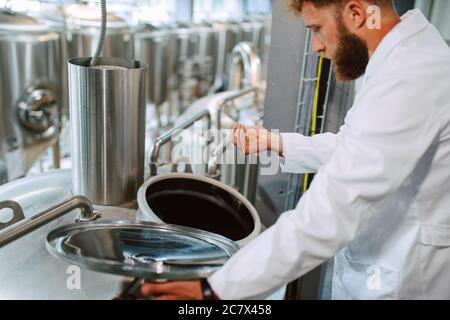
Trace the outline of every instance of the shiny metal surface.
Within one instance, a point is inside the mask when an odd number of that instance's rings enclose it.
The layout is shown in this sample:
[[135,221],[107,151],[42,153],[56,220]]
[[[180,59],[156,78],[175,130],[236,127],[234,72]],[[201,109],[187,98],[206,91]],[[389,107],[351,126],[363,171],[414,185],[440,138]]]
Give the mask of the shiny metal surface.
[[231,60],[231,53],[233,49],[238,43],[242,41],[242,29],[238,24],[234,23],[216,23],[212,25],[218,34],[218,44],[216,64],[216,72],[215,87],[218,88],[222,87],[227,81],[228,74],[227,70]]
[[32,232],[54,220],[76,209],[80,209],[81,213],[78,219],[82,221],[89,221],[97,219],[100,215],[96,212],[87,198],[82,196],[75,196],[36,215],[25,220],[23,220],[15,224],[0,232],[0,248]]
[[229,146],[232,141],[232,139],[231,135],[227,135],[222,142],[219,143],[219,144],[213,151],[208,162],[207,171],[207,176],[211,177],[216,178],[221,174],[219,170],[218,169],[219,161],[220,161],[219,157],[221,157]]
[[[6,183],[8,180],[8,174],[6,164],[6,163],[0,156],[0,185]],[[0,142],[3,138],[3,136],[1,133],[0,136]]]
[[244,23],[242,25],[243,32],[242,41],[251,43],[256,50],[257,53],[261,58],[264,54],[264,44],[266,32],[266,27],[263,21],[254,18],[250,19]]
[[169,75],[168,80],[169,90],[171,94],[171,110],[172,114],[169,115],[173,122],[175,116],[184,112],[190,105],[195,100],[208,94],[215,80],[216,69],[218,53],[218,35],[217,30],[210,25],[206,24],[183,24],[171,31],[169,51]]
[[159,166],[158,159],[159,154],[162,146],[170,142],[174,136],[182,130],[186,129],[192,126],[195,122],[205,118],[208,120],[209,128],[211,125],[211,113],[206,108],[197,114],[171,129],[156,139],[153,146],[151,155],[150,164],[151,167],[150,172],[150,176],[155,176],[157,173],[157,167]]
[[170,31],[163,28],[150,27],[144,25],[135,33],[135,47],[136,59],[148,65],[149,69],[147,73],[147,98],[149,102],[159,105],[168,100],[167,88],[168,84],[168,52],[170,40]]
[[29,16],[9,10],[5,8],[0,8],[0,30],[4,31],[17,32],[35,32],[48,31],[47,26],[39,20]]
[[145,182],[139,190],[138,195],[139,210],[145,219],[150,221],[180,225],[212,232],[228,238],[234,241],[240,246],[244,246],[252,240],[260,233],[261,225],[259,217],[256,210],[248,200],[236,190],[214,179],[186,173],[172,173],[151,178]]
[[257,52],[258,49],[250,42],[241,42],[232,50],[230,62],[228,81],[228,90],[234,90],[253,87],[257,87],[261,80],[261,61]]
[[118,205],[130,202],[136,198],[136,193],[144,178],[145,134],[146,105],[145,88],[146,67],[135,61],[128,61],[112,58],[101,58],[100,63],[105,66],[88,67],[90,58],[78,58],[69,60],[69,84],[71,123],[73,178],[73,193],[85,195],[95,204],[108,205]]
[[[56,227],[74,222],[79,214],[77,209],[60,218],[41,227],[35,231],[5,246],[0,249],[0,299],[112,299],[121,290],[126,278],[80,269],[80,287],[73,287],[71,280],[77,271],[77,267],[56,259],[47,251],[45,244],[46,235]],[[0,201],[11,199],[19,203],[23,209],[25,217],[31,217],[53,205],[61,202],[71,196],[71,170],[58,170],[35,176],[31,176],[0,186]],[[109,219],[128,220],[135,219],[135,211],[123,208],[94,206],[103,216]]]
[[168,114],[163,116],[167,117],[170,122],[174,121],[189,105],[195,98],[194,92],[198,84],[196,77],[197,75],[197,64],[195,60],[196,54],[196,45],[198,38],[194,30],[188,26],[182,25],[171,31],[170,38],[168,68],[169,66],[168,85],[171,106]]
[[58,228],[49,233],[47,237],[47,247],[53,255],[71,263],[82,266],[88,269],[121,275],[145,278],[149,280],[186,280],[207,277],[225,263],[227,259],[239,249],[232,241],[220,236],[199,230],[178,226],[145,222],[121,221],[103,221],[93,223],[73,224]]
[[[126,29],[116,33],[110,31],[109,26],[105,40],[103,55],[109,57],[118,57],[126,59],[130,59],[134,56],[133,35]],[[78,57],[89,56],[94,53],[97,45],[99,28],[91,28],[82,31],[72,30],[70,36],[71,38],[68,44],[68,48],[69,58]]]
[[22,209],[18,203],[14,201],[10,200],[6,200],[8,201],[4,201],[0,202],[0,212],[5,210],[3,209],[10,209],[12,212],[12,217],[8,220],[5,222],[0,222],[0,231],[24,219],[24,214]]
[[[45,19],[49,21],[53,28],[64,34],[64,39],[66,42],[68,54],[67,59],[82,57],[93,56],[95,52],[100,34],[101,20],[101,13],[100,8],[87,4],[80,3],[78,4],[68,4],[56,9],[49,13],[43,14]],[[134,44],[133,33],[125,20],[112,13],[107,13],[107,24],[108,28],[104,44],[103,55],[106,57],[118,57],[126,59],[134,59]]]
[[215,78],[217,61],[218,55],[218,33],[213,27],[209,25],[204,25],[196,28],[195,30],[198,35],[197,55],[201,61],[200,66],[200,76],[202,81],[201,86],[201,96],[206,95],[207,91],[214,83]]
[[57,101],[55,93],[47,88],[30,88],[24,98],[24,100],[19,101],[17,105],[18,107],[18,116],[21,124],[27,129],[32,132],[43,135],[48,134],[53,134],[55,126],[57,126],[59,121],[59,113]]
[[5,201],[12,200],[18,203],[21,207],[26,218],[31,217],[36,214],[45,210],[51,206],[55,205],[72,196],[71,190],[72,188],[72,183],[71,170],[64,169],[66,170],[57,170],[38,175],[32,175],[0,186],[0,201]]
[[[257,87],[261,81],[261,62],[258,54],[258,50],[254,44],[247,42],[240,42],[233,50],[231,54],[228,81],[228,90]],[[254,155],[244,155],[237,149],[236,165],[230,165],[226,164],[221,167],[222,175],[221,180],[228,184],[236,186],[252,203],[256,203],[257,181],[259,171],[258,164],[258,157]],[[244,162],[238,162],[238,158],[245,159]]]
[[[112,299],[121,291],[125,282],[130,279],[123,277],[109,274],[90,271],[84,268],[54,258],[46,248],[46,237],[49,232],[60,226],[73,223],[78,215],[78,210],[74,211],[5,246],[0,249],[0,299],[34,299],[65,299],[73,300]],[[135,211],[126,209],[111,207],[97,207],[103,216],[112,219],[127,220],[134,219]],[[17,194],[18,197],[25,197],[31,201],[33,197],[35,202],[39,202],[40,194],[38,191],[34,194]]]
[[23,175],[31,166],[43,151],[51,144],[55,142],[50,140],[58,133],[60,126],[60,114],[62,107],[62,80],[60,71],[61,59],[60,38],[58,34],[50,31],[43,21],[20,14],[0,10],[0,102],[2,135],[0,133],[1,145],[0,157],[4,160],[8,173],[8,179],[13,180]]
[[[62,78],[62,96],[63,112],[67,120],[69,116],[68,77],[67,60],[79,57],[92,57],[95,53],[100,35],[101,23],[101,12],[100,8],[85,3],[73,4],[64,4],[61,2],[55,2],[51,0],[46,0],[41,2],[47,2],[46,10],[39,11],[39,17],[44,20],[50,27],[52,31],[60,35],[60,45],[62,53],[62,63],[59,71]],[[134,59],[134,46],[133,33],[127,23],[123,19],[112,13],[108,13],[107,18],[107,23],[108,29],[105,38],[103,52],[103,56],[108,57],[120,57],[126,59]]]
[[[209,96],[199,100],[190,107],[180,118],[176,125],[188,119],[190,114],[209,111],[211,115],[212,123],[212,128],[216,129],[227,128],[231,129],[236,123],[240,123],[251,126],[258,125],[261,118],[260,104],[261,105],[259,89],[255,87],[239,90],[233,90],[214,95]],[[212,152],[207,161],[210,171],[208,172],[208,165],[199,165],[193,166],[193,172],[198,175],[208,175],[213,177],[234,188],[240,192],[253,204],[256,198],[258,169],[258,160],[256,155],[243,155],[234,145],[227,143],[225,149],[214,157]],[[190,141],[180,143],[191,143],[191,148],[195,150],[201,149],[191,153],[194,155],[199,153],[203,154],[203,145],[196,142],[200,139],[191,129],[191,137]],[[196,163],[196,159],[192,157],[189,159],[191,164]],[[214,146],[213,151],[217,148],[221,148],[218,146]]]

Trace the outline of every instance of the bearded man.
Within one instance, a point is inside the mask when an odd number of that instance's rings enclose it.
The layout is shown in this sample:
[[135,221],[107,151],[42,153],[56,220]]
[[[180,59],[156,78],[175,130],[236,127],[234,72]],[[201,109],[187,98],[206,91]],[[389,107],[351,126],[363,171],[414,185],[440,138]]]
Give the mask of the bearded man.
[[[262,299],[334,256],[333,299],[450,299],[450,49],[434,26],[416,9],[399,18],[391,0],[290,0],[295,12],[303,16],[305,25],[312,30],[312,49],[332,61],[338,81],[351,81],[363,76],[362,85],[339,133],[329,133],[308,137],[293,133],[277,135],[257,129],[256,139],[248,139],[249,128],[238,126],[235,131],[235,145],[248,154],[272,149],[280,154],[283,171],[293,173],[317,173],[308,191],[301,198],[296,208],[280,216],[277,223],[236,254],[217,272],[205,281],[175,282],[163,284],[145,284],[141,292],[162,299]],[[380,25],[374,28],[370,21],[373,5],[380,10]]]

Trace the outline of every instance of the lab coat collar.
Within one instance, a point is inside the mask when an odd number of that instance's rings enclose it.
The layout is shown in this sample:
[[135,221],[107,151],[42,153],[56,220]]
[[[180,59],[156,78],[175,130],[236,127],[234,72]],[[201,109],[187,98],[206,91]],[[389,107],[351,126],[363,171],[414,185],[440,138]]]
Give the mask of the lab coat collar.
[[401,18],[401,22],[394,27],[384,38],[378,46],[372,56],[366,69],[364,82],[367,81],[369,77],[373,76],[376,71],[379,70],[381,65],[385,62],[387,57],[396,46],[400,44],[401,41],[414,35],[426,28],[429,24],[429,22],[419,9],[415,9],[407,12]]

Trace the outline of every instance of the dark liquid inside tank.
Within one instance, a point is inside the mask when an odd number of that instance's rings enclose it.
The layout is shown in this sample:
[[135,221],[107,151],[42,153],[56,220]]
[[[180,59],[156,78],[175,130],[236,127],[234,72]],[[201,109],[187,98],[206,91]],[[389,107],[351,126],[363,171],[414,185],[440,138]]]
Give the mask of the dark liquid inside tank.
[[252,231],[254,227],[254,221],[248,208],[237,198],[228,192],[207,182],[184,178],[169,179],[162,180],[149,186],[146,192],[147,203],[152,210],[160,219],[166,223],[180,225],[199,229],[215,233],[226,237],[232,240],[237,241],[247,237]]

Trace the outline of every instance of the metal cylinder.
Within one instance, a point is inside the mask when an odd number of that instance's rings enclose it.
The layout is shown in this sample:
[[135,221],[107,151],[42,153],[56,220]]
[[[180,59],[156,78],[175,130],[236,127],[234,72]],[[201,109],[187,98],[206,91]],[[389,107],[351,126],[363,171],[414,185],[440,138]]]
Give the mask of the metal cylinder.
[[135,37],[135,43],[136,59],[146,63],[149,67],[149,71],[147,74],[147,93],[148,101],[153,103],[158,106],[168,100],[167,88],[168,66],[168,50],[170,39],[170,33],[168,29],[154,27],[147,25],[143,25],[137,33]]
[[61,54],[59,44],[59,35],[51,31],[41,20],[25,15],[0,9],[0,153],[0,160],[4,178],[2,182],[14,180],[24,175],[44,151],[52,144],[60,129],[60,117],[62,94],[61,76],[59,70],[61,62]]
[[135,200],[137,191],[144,178],[146,90],[145,84],[147,67],[136,61],[130,61],[117,58],[100,58],[100,65],[89,68],[90,58],[76,58],[69,60],[69,92],[72,146],[73,193],[87,196],[93,203],[103,205],[121,205]]

